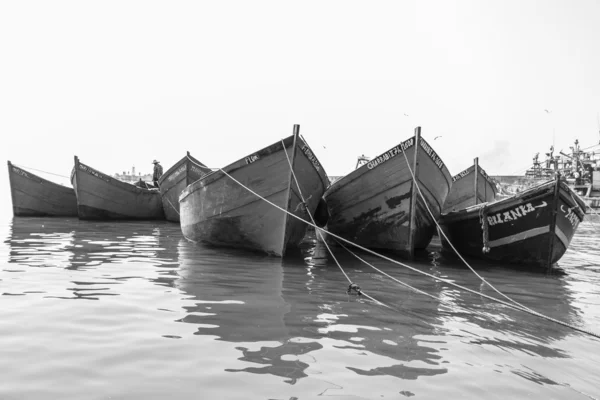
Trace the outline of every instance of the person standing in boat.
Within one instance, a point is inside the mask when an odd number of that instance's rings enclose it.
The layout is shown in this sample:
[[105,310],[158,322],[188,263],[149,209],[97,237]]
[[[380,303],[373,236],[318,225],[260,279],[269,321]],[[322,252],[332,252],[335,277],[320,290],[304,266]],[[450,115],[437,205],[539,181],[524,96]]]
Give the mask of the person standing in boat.
[[158,181],[160,177],[161,177],[163,173],[163,169],[158,160],[153,160],[154,167],[153,176],[153,182],[155,187],[159,189]]

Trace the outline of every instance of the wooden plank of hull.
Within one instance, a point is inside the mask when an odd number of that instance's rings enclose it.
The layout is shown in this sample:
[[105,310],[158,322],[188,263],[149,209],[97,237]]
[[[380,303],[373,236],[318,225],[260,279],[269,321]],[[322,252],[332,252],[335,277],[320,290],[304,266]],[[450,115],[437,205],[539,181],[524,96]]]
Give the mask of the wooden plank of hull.
[[112,220],[116,219],[131,220],[147,220],[164,219],[164,215],[160,193],[158,189],[144,189],[125,182],[120,181],[79,162],[75,156],[75,166],[72,172],[71,179],[77,198],[78,215],[80,219],[101,220]]
[[[469,209],[444,215],[441,220],[442,228],[452,243],[461,254],[503,263],[534,264],[546,267],[549,255],[549,244],[552,237],[556,237],[550,258],[552,264],[557,262],[566,251],[579,223],[583,220],[583,202],[565,183],[561,181],[554,233],[550,232],[552,224],[552,207],[554,195],[554,182],[549,182],[523,192],[518,196],[509,197],[486,206],[486,216],[488,223],[488,236],[490,251],[483,254],[483,233],[480,213],[482,207],[473,207]],[[445,248],[450,249],[448,244],[443,238],[442,242]]]
[[66,187],[47,180],[13,165],[8,161],[9,180],[11,189],[11,195],[13,207],[13,214],[16,216],[77,216],[77,205],[75,193],[72,188]]
[[158,182],[160,190],[165,218],[170,221],[176,222],[180,222],[180,214],[179,197],[184,189],[189,185],[208,173],[211,170],[202,163],[191,156],[188,151],[186,156],[181,159],[161,176]]
[[[180,198],[181,226],[183,234],[187,239],[222,246],[236,247],[265,252],[277,256],[284,256],[287,247],[298,245],[306,230],[306,225],[292,217],[287,218],[285,213],[257,197],[218,170],[203,177],[186,188]],[[291,186],[292,190],[289,197],[288,192],[290,185],[290,166],[286,156],[286,151],[291,162],[293,150],[292,145],[294,137],[290,136],[284,140],[285,148],[280,141],[224,168],[227,173],[244,185],[280,207],[304,219],[310,220],[300,205],[300,197],[294,182]],[[306,143],[298,136],[296,156],[294,162],[294,171],[306,200],[309,212],[314,213],[328,182],[327,177],[322,167]]]
[[[494,200],[496,195],[496,187],[487,174],[479,165],[474,165],[452,177],[452,187],[450,193],[446,199],[444,206],[443,213],[460,210],[480,203],[490,202]],[[475,184],[477,188],[477,200],[475,196]],[[476,173],[479,176],[475,177]]]
[[[412,254],[410,235],[410,227],[411,213],[415,212],[414,221],[415,225],[414,236],[412,241],[414,248],[423,248],[427,246],[435,230],[434,222],[419,194],[416,198],[416,207],[410,206],[414,190],[412,177],[406,162],[414,160],[416,136],[405,141],[335,182],[327,191],[324,196],[329,212],[328,230],[353,242],[369,248],[391,250],[406,255]],[[428,205],[436,218],[440,215],[442,205],[450,189],[451,177],[446,167],[422,137],[419,142],[417,180]]]

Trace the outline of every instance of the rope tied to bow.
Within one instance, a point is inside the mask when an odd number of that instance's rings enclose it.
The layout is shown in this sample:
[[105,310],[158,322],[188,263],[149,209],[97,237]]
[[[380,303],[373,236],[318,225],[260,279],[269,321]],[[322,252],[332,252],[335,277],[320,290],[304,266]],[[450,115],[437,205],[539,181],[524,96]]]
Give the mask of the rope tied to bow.
[[487,217],[487,209],[485,205],[480,208],[479,213],[480,221],[482,229],[482,238],[483,246],[482,251],[484,254],[490,252],[489,241],[489,223]]

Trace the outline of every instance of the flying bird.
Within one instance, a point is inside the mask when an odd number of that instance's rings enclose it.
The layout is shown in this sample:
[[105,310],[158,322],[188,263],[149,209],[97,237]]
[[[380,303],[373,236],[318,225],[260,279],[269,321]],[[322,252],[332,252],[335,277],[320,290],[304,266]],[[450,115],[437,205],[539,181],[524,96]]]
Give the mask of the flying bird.
[[443,137],[441,135],[439,136],[437,136],[433,139],[436,140],[438,138]]
[[408,116],[408,114],[404,113],[404,116]]
[[546,109],[543,110],[547,113],[550,113],[550,111]]

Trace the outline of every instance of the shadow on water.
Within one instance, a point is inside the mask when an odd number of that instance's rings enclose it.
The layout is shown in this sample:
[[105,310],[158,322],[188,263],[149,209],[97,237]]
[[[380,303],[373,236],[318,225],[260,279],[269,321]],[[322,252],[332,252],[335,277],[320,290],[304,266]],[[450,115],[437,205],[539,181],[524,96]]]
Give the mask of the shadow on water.
[[[194,334],[232,343],[239,354],[238,360],[252,364],[243,368],[225,368],[227,372],[275,375],[292,384],[305,377],[333,370],[352,371],[359,376],[386,375],[408,380],[447,373],[450,364],[456,361],[448,352],[449,343],[456,341],[477,346],[491,346],[499,350],[551,358],[569,358],[555,343],[574,333],[567,328],[506,307],[367,254],[362,257],[390,275],[431,295],[427,297],[404,288],[359,262],[353,256],[338,248],[335,254],[350,279],[389,308],[347,293],[348,283],[322,243],[309,236],[302,249],[302,257],[277,258],[230,249],[206,247],[183,240],[177,224],[150,222],[93,223],[74,219],[14,218],[7,243],[9,248],[8,260],[14,270],[26,268],[56,268],[77,271],[103,271],[93,279],[69,281],[64,297],[53,294],[47,297],[100,300],[103,296],[120,295],[119,285],[131,280],[140,279],[178,291],[183,299],[184,316],[173,322],[195,325]],[[567,276],[554,276],[476,264],[476,269],[502,292],[519,302],[551,317],[579,325],[583,323]],[[438,249],[434,248],[410,264],[419,270],[492,296],[498,297],[469,271],[442,257]],[[564,263],[566,269],[575,268],[567,255]],[[26,288],[16,286],[14,295]],[[260,343],[260,348],[251,347],[248,343]],[[152,304],[154,310],[162,304]]]

